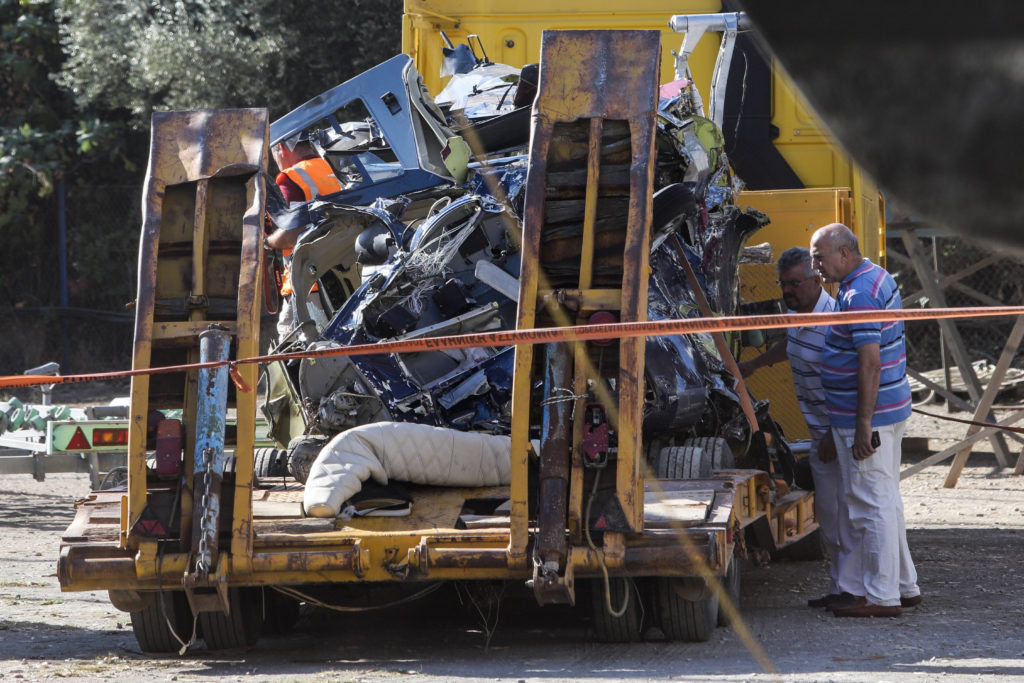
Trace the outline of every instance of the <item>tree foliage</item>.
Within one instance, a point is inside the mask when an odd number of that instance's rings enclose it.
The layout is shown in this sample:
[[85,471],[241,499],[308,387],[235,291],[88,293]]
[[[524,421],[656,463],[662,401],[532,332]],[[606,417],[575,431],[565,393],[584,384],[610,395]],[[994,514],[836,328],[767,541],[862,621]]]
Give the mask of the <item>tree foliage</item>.
[[52,194],[57,183],[83,172],[92,164],[115,158],[124,151],[115,120],[104,121],[87,111],[78,108],[69,93],[55,83],[49,76],[59,70],[63,61],[52,3],[41,0],[0,0],[0,119],[0,226],[5,238],[4,250],[0,254],[0,294],[5,302],[20,304],[50,303],[55,295],[56,281],[47,259],[53,259],[55,215]]
[[236,107],[267,107],[275,117],[334,85],[399,52],[400,45],[401,0],[349,1],[311,0],[301,3],[285,3],[269,0],[62,0],[59,12],[61,41],[68,58],[58,81],[75,94],[78,104],[130,111],[136,127],[148,128],[150,113],[155,110]]
[[[266,106],[274,119],[314,96],[399,52],[402,0],[307,0],[301,4],[271,0],[0,0],[0,227],[5,241],[0,257],[0,316],[58,305],[60,297],[57,244],[57,189],[66,187],[69,297],[72,306],[114,311],[133,298],[141,184],[147,161],[150,112],[158,110]],[[67,343],[48,321],[34,318],[31,329],[17,329],[0,342],[0,364],[6,372],[57,356],[52,345]],[[15,325],[23,327],[29,315],[19,315]]]
[[64,0],[59,10],[61,41],[68,57],[58,81],[71,90],[80,105],[129,110],[136,124],[146,129],[150,112],[156,109],[193,109],[227,107],[266,106],[267,87],[281,78],[281,63],[274,57],[283,47],[279,27],[264,21],[265,0],[170,0]]

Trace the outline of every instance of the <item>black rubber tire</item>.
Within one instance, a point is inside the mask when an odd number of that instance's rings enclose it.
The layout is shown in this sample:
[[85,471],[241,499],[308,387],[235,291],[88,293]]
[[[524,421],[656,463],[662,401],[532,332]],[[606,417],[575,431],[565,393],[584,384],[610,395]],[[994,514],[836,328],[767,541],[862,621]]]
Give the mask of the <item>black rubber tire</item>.
[[200,612],[198,619],[208,650],[234,650],[246,648],[255,644],[261,632],[263,625],[261,588],[230,588],[228,594],[230,608],[229,613],[213,612]]
[[711,477],[711,460],[702,448],[685,446],[664,448],[659,451],[656,467],[656,474],[659,479],[694,479]]
[[[735,459],[727,440],[719,437],[698,437],[685,440],[681,446],[686,447],[701,448],[706,452],[712,471],[735,468]],[[707,476],[711,475],[710,471]]]
[[298,621],[300,614],[300,602],[270,587],[264,587],[263,592],[263,635],[283,635],[289,633]]
[[719,608],[717,597],[712,594],[697,600],[689,600],[681,596],[675,588],[679,579],[672,577],[659,577],[654,581],[653,596],[657,622],[667,641],[704,642],[710,638],[717,624]]
[[[733,556],[725,575],[722,580],[722,584],[723,588],[737,610],[739,610],[741,574],[740,567],[740,557]],[[717,616],[717,625],[721,627],[731,626],[731,621],[726,613],[722,608],[720,600]]]
[[325,437],[298,437],[290,442],[287,454],[287,470],[297,481],[304,484],[308,478],[312,464],[327,441]]
[[603,579],[590,579],[591,614],[594,639],[600,642],[628,643],[641,641],[643,633],[645,609],[637,583],[633,578],[618,578],[614,577],[610,579],[609,592],[613,609],[620,609],[627,590],[629,594],[629,603],[624,614],[618,618],[608,612],[605,599],[605,585]]
[[110,490],[127,487],[128,474],[128,470],[126,466],[119,466],[113,468],[105,473],[100,482],[99,486],[99,490]]
[[163,591],[155,594],[153,601],[144,609],[130,613],[132,628],[140,649],[144,652],[157,654],[176,653],[181,649],[183,643],[189,643],[193,629],[193,618],[184,591]]
[[287,460],[287,453],[284,449],[270,448],[258,448],[254,450],[254,475],[258,478],[266,478],[283,477],[288,475]]

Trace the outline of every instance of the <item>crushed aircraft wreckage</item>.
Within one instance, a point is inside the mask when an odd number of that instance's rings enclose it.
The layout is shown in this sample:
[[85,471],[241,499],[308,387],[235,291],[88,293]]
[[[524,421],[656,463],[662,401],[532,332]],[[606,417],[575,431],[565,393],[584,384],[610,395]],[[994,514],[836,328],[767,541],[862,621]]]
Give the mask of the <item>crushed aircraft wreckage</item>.
[[[531,107],[537,71],[492,64],[460,45],[445,62],[453,75],[439,103],[430,98],[408,56],[400,55],[311,100],[271,125],[272,146],[297,135],[307,136],[344,185],[342,191],[290,208],[279,198],[268,202],[268,211],[276,225],[304,230],[292,254],[295,330],[275,347],[280,352],[503,329],[515,327]],[[440,429],[501,435],[510,433],[513,347],[318,358],[265,366],[267,400],[263,410],[279,443],[289,444],[288,469],[300,481],[321,476],[332,438],[366,423],[416,423]],[[697,301],[687,281],[684,259],[693,270],[714,314],[733,315],[738,304],[738,259],[745,239],[768,221],[762,213],[734,205],[739,182],[729,166],[720,129],[698,109],[690,83],[681,80],[663,87],[659,104],[647,314],[653,320],[700,316]],[[688,437],[725,437],[751,460],[743,464],[792,475],[793,457],[764,404],[757,405],[758,428],[775,435],[771,452],[748,453],[752,429],[742,410],[735,384],[709,334],[650,337],[646,342],[646,377],[642,426],[645,445],[653,454]],[[586,168],[555,164],[548,171],[546,234],[541,256],[549,279],[559,279],[559,253],[581,239],[584,201],[571,190],[586,175]],[[605,122],[601,185],[629,184],[629,131],[623,122]],[[621,230],[629,205],[615,197],[598,207],[597,240]],[[556,141],[555,160],[586,156],[586,136],[568,127]],[[387,484],[386,468],[361,468],[359,477]],[[551,287],[572,287],[574,272],[565,272],[565,283],[551,282]],[[595,387],[573,387],[572,394],[594,393]],[[601,286],[601,266],[595,266],[594,286]],[[614,394],[614,380],[604,389]]]

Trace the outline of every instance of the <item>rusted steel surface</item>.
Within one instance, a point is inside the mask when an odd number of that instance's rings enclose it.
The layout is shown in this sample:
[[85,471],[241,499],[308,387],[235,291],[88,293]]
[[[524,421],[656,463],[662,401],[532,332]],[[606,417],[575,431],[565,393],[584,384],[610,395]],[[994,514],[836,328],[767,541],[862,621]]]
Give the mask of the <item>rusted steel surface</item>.
[[[228,371],[225,366],[217,369],[205,368],[199,371],[198,402],[196,412],[196,442],[193,453],[194,479],[194,508],[192,537],[196,542],[193,548],[194,560],[189,579],[196,585],[208,583],[218,555],[221,511],[221,490],[227,463],[225,447]],[[230,337],[224,329],[213,325],[200,336],[200,362],[226,360],[229,353]]]
[[566,344],[550,344],[544,346],[545,360],[544,388],[548,401],[542,409],[541,445],[540,450],[538,531],[534,557],[544,565],[553,565],[556,570],[564,566],[567,552],[566,525],[567,503],[567,491],[570,473],[571,417],[574,400],[572,396],[570,350]]
[[[528,178],[526,185],[520,303],[517,327],[540,327],[584,322],[594,309],[578,309],[572,319],[545,307],[544,302],[568,290],[618,291],[610,304],[608,294],[601,296],[601,310],[614,310],[621,321],[646,320],[649,237],[653,180],[660,43],[657,31],[561,31],[544,33],[538,94],[534,105]],[[616,517],[626,529],[642,529],[641,420],[644,366],[643,339],[619,340],[608,352],[608,377],[583,351],[573,351],[574,394],[583,394],[588,380],[599,383],[614,377],[619,394],[617,404],[607,406],[611,424],[618,437],[618,451],[610,466],[614,468]],[[525,462],[514,455],[525,448],[529,416],[516,412],[528,407],[530,376],[538,369],[531,349],[518,347],[513,392],[513,483],[519,467],[525,480]],[[579,471],[580,459],[573,451],[569,518],[576,529],[581,523],[588,479]],[[525,518],[514,519],[511,549],[525,548]],[[538,518],[540,539],[554,531]],[[573,425],[573,449],[582,430]],[[548,504],[542,490],[540,502],[542,512]],[[564,520],[557,521],[559,534],[564,534]],[[576,403],[576,415],[582,412],[582,402]]]
[[[195,361],[199,357],[194,337],[196,325],[219,320],[229,323],[234,331],[239,358],[257,355],[262,224],[265,195],[262,173],[267,167],[268,116],[265,109],[232,110],[155,113],[153,119],[150,157],[144,190],[133,369]],[[162,407],[184,408],[186,422],[194,425],[196,373],[175,373],[162,378],[136,377],[132,381],[129,441],[129,529],[135,525],[146,506],[145,445],[149,410]],[[251,451],[251,424],[254,419],[254,397],[245,397],[238,410],[239,452]],[[183,529],[191,529],[191,499],[186,490],[181,503]],[[243,378],[255,385],[256,368],[240,368]],[[186,435],[185,453],[194,448],[194,434]],[[251,467],[240,462],[239,484]],[[237,505],[249,505],[247,494],[235,498]],[[190,457],[185,460],[186,476],[191,477]],[[130,532],[129,543],[136,544],[140,538]],[[154,328],[159,324],[159,334],[154,340]]]
[[570,451],[572,444],[572,411],[574,402],[570,379],[572,375],[571,348],[565,344],[550,344],[544,346],[544,393],[547,398],[542,410],[537,528],[534,552],[534,569],[533,582],[534,592],[540,604],[571,601],[571,596],[567,596],[560,580],[565,570],[568,551],[568,541],[566,533],[568,492],[570,473]]

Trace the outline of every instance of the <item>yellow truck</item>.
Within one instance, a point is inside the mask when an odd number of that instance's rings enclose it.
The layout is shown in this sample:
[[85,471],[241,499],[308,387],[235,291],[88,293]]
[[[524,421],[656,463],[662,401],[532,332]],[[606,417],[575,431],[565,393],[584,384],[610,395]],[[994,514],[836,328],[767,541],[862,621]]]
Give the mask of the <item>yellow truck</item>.
[[[639,641],[651,619],[668,640],[702,641],[736,616],[740,558],[766,559],[815,540],[814,493],[794,487],[794,455],[766,403],[750,400],[724,337],[713,333],[571,341],[561,328],[722,314],[735,311],[739,248],[765,221],[764,213],[738,205],[730,167],[715,145],[719,130],[681,89],[663,99],[660,32],[637,30],[548,31],[541,40],[537,96],[523,79],[498,76],[497,97],[526,103],[469,124],[426,94],[411,58],[402,54],[325,93],[270,125],[264,109],[156,113],[145,193],[130,414],[127,484],[85,498],[62,540],[58,574],[63,590],[107,590],[115,607],[129,612],[140,647],[147,652],[181,651],[200,637],[212,650],[252,645],[263,629],[288,629],[301,603],[339,605],[371,589],[416,598],[446,581],[525,581],[540,604],[584,602],[597,640]],[[257,358],[260,314],[271,289],[262,243],[266,215],[280,228],[292,222],[303,229],[292,254],[293,322],[269,358]],[[270,146],[310,144],[343,182],[342,191],[293,207],[277,205],[264,180]],[[288,464],[254,455],[256,409],[262,410]],[[525,344],[479,341],[467,347],[452,335],[529,329]],[[181,419],[164,418],[162,409],[181,409]],[[236,430],[226,430],[226,415],[234,409]],[[275,366],[277,381],[260,382]]]
[[[686,16],[724,12],[718,0],[639,0],[629,3],[583,0],[553,3],[542,0],[498,0],[470,4],[459,0],[405,0],[402,51],[412,55],[428,89],[438,94],[447,79],[440,77],[445,41],[471,44],[492,61],[519,67],[538,61],[542,31],[550,29],[651,29],[661,31],[660,83],[674,81],[683,52],[699,93],[714,94],[713,75],[720,60],[724,35],[731,66],[725,68],[729,86],[720,105],[726,152],[747,188],[736,201],[763,211],[772,221],[752,238],[753,243],[769,243],[775,257],[790,246],[808,246],[813,230],[831,222],[843,222],[859,236],[862,253],[877,263],[885,264],[885,203],[875,184],[844,152],[780,68],[751,34],[750,26],[694,23],[686,45]],[[792,438],[809,438],[791,386],[788,362],[762,369],[749,380],[749,387],[756,397],[771,399],[775,416]],[[756,303],[781,299],[774,265],[741,265],[741,295],[745,303]],[[743,348],[741,359],[746,360],[766,350],[764,346]]]

